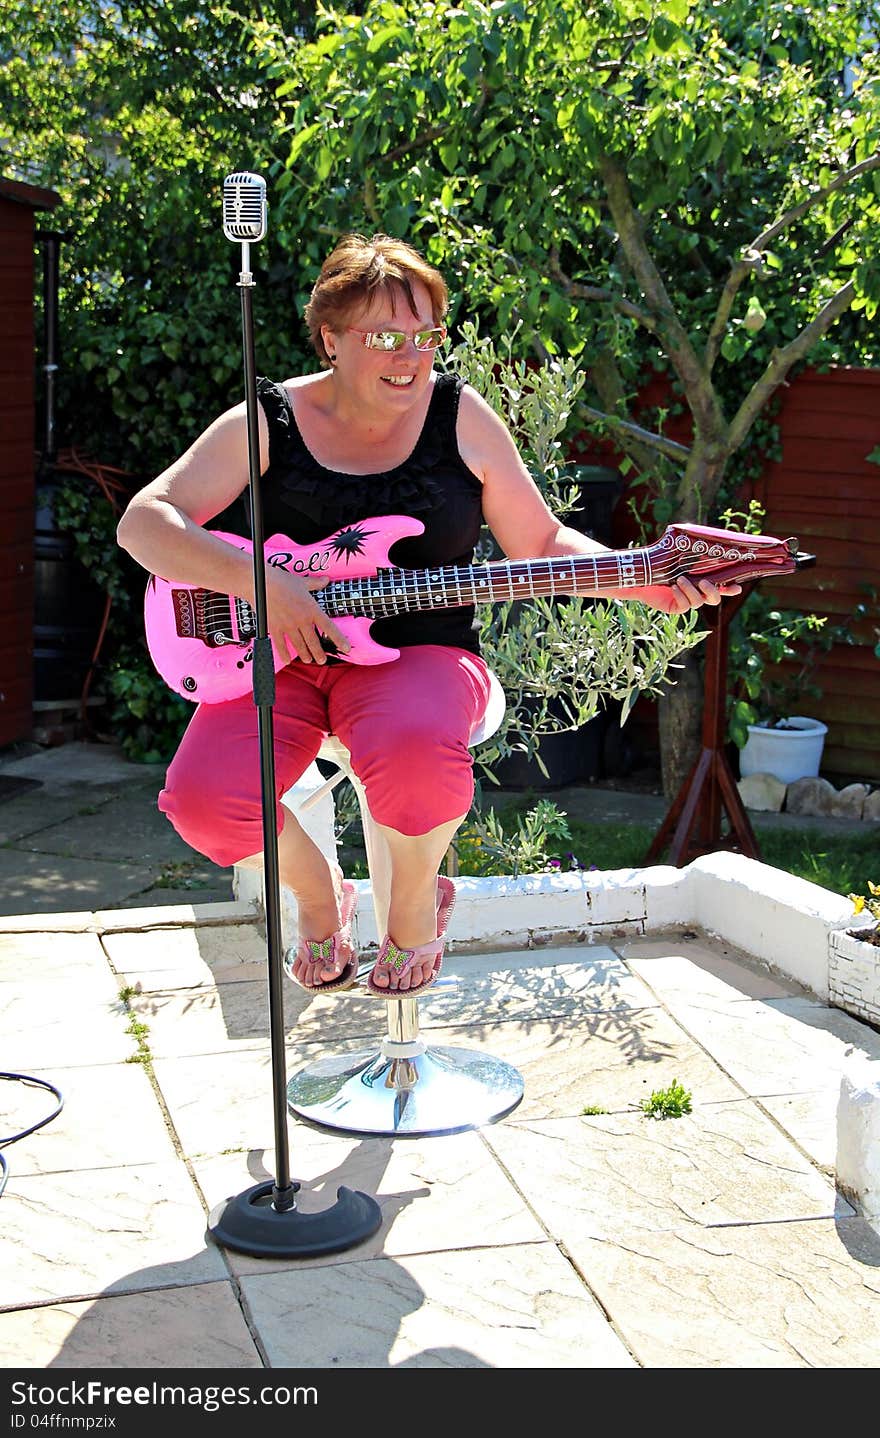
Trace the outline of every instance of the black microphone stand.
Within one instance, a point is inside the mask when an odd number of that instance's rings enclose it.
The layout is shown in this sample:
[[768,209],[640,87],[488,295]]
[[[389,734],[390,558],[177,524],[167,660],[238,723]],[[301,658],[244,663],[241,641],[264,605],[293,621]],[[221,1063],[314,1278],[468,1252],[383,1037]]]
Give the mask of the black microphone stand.
[[264,888],[268,959],[268,986],[275,1137],[276,1181],[264,1181],[218,1204],[209,1215],[208,1231],[218,1244],[259,1257],[309,1256],[343,1250],[365,1240],[379,1229],[382,1214],[377,1202],[368,1195],[342,1187],[337,1190],[337,1202],[328,1210],[304,1214],[296,1209],[295,1195],[301,1185],[290,1180],[288,1143],[283,1008],[283,957],[275,802],[274,732],[275,674],[272,644],[268,634],[263,527],[260,488],[259,442],[251,292],[255,284],[250,269],[250,242],[242,239],[242,267],[238,282],[241,298],[248,445],[251,530],[253,545],[256,636],[253,648],[253,699],[258,708],[264,853]]

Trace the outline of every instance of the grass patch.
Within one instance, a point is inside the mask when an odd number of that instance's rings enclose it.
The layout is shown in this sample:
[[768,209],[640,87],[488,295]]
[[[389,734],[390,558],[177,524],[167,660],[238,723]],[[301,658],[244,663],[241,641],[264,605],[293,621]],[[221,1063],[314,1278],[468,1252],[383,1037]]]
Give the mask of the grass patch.
[[[863,876],[877,866],[878,838],[874,827],[866,824],[864,832],[832,834],[814,829],[772,828],[756,824],[752,819],[763,862],[782,871],[808,880],[844,897],[863,885]],[[611,824],[570,821],[573,850],[588,869],[593,863],[602,870],[643,866],[648,848],[656,832],[656,827],[643,824]]]
[[[762,825],[760,814],[751,816],[764,863],[809,881],[844,897],[865,888],[865,875],[872,876],[877,869],[878,825],[864,824],[864,831],[830,833],[811,827],[808,818],[799,828]],[[644,867],[646,855],[660,824],[586,821],[567,816],[570,839],[549,841],[546,855],[557,858],[562,871],[572,867],[570,855],[574,855],[579,868],[603,871]],[[488,803],[494,798],[506,832],[513,831],[518,816],[524,818],[540,796],[530,792],[516,793],[503,792],[496,796],[487,794]],[[340,852],[346,874],[355,879],[368,876],[359,822],[354,821],[342,841]],[[485,854],[468,838],[459,844],[459,871],[462,876],[475,876],[486,872]],[[565,815],[566,807],[565,790],[554,792],[552,800]],[[492,872],[502,872],[501,865],[495,865]]]
[[[831,834],[810,826],[806,819],[803,828],[763,826],[759,815],[751,815],[763,862],[782,871],[807,880],[844,897],[864,888],[866,874],[872,874],[877,866],[878,834],[877,825],[865,824],[864,829]],[[646,854],[660,824],[582,821],[568,817],[571,840],[565,844],[577,857],[581,867],[603,870],[644,867]],[[506,824],[513,823],[515,814],[524,814],[534,802],[534,796],[523,794],[514,798],[505,794],[502,812]],[[565,812],[565,790],[553,795],[560,809]],[[473,872],[462,863],[461,872]],[[563,868],[569,865],[562,854]]]
[[806,879],[844,896],[864,886],[864,875],[877,866],[878,838],[876,826],[866,824],[864,833],[833,835],[816,830],[759,830],[757,835],[764,862],[782,870]]

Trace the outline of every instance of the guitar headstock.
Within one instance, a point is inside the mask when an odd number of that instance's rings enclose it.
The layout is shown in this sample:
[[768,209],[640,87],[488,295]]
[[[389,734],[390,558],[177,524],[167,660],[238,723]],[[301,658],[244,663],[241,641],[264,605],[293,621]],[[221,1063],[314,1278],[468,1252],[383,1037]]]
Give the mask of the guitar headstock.
[[756,535],[686,523],[675,523],[668,526],[657,545],[651,547],[652,573],[655,582],[671,581],[683,574],[703,575],[716,584],[792,573],[807,556],[799,556],[797,537],[781,539],[766,535]]

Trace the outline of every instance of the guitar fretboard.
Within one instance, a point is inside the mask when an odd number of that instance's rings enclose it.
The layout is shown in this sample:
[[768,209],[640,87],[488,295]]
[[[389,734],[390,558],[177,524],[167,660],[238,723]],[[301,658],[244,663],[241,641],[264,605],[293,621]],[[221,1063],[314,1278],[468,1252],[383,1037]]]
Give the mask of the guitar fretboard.
[[423,570],[381,569],[373,576],[332,582],[313,595],[322,610],[330,617],[357,616],[380,618],[416,610],[442,609],[536,597],[572,596],[620,588],[640,588],[652,583],[652,567],[646,550],[633,550],[616,555],[577,556],[539,560],[508,561],[466,566],[441,566]]

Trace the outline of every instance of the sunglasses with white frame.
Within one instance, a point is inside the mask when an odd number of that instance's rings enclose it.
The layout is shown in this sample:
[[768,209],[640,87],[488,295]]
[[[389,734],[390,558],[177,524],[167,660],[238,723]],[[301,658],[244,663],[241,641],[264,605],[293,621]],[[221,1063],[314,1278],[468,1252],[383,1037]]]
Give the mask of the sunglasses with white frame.
[[387,329],[376,331],[364,331],[348,326],[348,332],[359,335],[364,346],[369,349],[390,352],[400,351],[411,338],[418,351],[422,352],[436,350],[447,338],[446,326],[436,326],[419,330],[410,335],[403,331],[394,329]]

